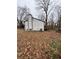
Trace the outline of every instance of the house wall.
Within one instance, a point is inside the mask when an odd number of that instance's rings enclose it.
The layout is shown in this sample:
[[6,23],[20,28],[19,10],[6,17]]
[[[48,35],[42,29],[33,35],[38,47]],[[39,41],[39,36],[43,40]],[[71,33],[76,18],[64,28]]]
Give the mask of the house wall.
[[[26,21],[25,24],[25,31],[31,31],[29,30],[36,31],[40,31],[42,29],[43,32],[44,30],[44,23],[41,21],[34,19],[29,19],[29,21]],[[28,25],[28,23],[29,23],[29,24]]]
[[38,31],[40,31],[41,28],[43,32],[44,30],[44,23],[42,21],[36,20],[34,18],[33,23],[33,30]]
[[28,31],[32,29],[32,21],[33,21],[31,16],[28,16],[28,21],[25,22],[25,31]]
[[25,25],[25,27],[24,28],[26,32],[28,29],[28,22],[26,20]]
[[29,21],[28,19],[29,25],[29,30],[32,30],[32,20],[33,22],[32,16],[29,16]]

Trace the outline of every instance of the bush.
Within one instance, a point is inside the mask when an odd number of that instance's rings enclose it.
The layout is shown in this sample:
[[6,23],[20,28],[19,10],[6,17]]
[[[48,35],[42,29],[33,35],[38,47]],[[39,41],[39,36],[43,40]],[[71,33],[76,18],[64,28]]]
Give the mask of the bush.
[[24,23],[23,25],[22,21],[19,21],[18,25],[19,24],[18,26],[17,24],[17,28],[24,28]]
[[51,46],[51,52],[50,50],[51,59],[61,59],[61,42],[58,38],[58,40],[53,40]]
[[40,29],[40,32],[42,32],[42,29]]

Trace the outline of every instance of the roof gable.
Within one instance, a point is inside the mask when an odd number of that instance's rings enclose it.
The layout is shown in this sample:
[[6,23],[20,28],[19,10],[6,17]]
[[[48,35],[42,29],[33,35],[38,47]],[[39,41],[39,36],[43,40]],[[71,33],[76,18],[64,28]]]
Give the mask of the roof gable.
[[[42,22],[46,22],[40,19],[36,18],[35,18],[30,14],[28,14],[27,17],[28,18],[28,16],[31,16],[31,18]],[[28,21],[28,19],[26,19],[23,21]]]

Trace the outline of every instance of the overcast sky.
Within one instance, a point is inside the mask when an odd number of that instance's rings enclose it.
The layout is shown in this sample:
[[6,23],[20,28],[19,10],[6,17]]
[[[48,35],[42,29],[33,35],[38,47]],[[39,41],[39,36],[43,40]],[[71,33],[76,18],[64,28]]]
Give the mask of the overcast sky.
[[[17,6],[27,6],[30,10],[30,11],[34,18],[35,16],[37,18],[39,13],[41,13],[36,9],[37,5],[35,4],[37,4],[35,0],[17,0]],[[60,0],[53,0],[59,5],[60,5]]]
[[37,13],[35,0],[17,0],[17,6],[27,6],[30,10],[31,14],[35,17],[37,17]]

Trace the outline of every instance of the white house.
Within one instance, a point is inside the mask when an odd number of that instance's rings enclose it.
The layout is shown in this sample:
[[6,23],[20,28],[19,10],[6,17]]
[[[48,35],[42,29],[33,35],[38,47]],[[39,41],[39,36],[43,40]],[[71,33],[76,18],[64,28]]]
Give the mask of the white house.
[[39,30],[44,31],[44,21],[41,20],[33,17],[31,16],[33,15],[29,14],[27,19],[24,21],[25,27],[25,31],[41,31]]

